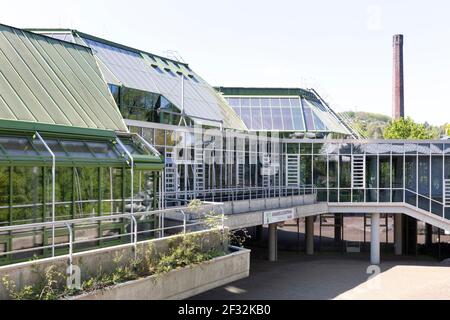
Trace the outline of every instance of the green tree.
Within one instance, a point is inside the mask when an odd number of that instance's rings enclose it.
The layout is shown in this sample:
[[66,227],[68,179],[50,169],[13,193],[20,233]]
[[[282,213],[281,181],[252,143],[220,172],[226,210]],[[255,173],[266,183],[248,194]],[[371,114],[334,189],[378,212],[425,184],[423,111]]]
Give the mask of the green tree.
[[403,119],[395,120],[391,121],[384,131],[384,139],[414,139],[418,140],[435,139],[437,138],[436,133],[424,124],[415,123],[414,120],[409,117],[407,119]]

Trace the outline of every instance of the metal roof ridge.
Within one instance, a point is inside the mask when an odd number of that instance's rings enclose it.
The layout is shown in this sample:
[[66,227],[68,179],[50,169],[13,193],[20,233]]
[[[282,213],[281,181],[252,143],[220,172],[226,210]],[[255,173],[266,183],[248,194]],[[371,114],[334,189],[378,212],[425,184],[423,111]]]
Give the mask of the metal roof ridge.
[[[189,66],[189,64],[188,63],[179,61],[159,55],[150,52],[125,45],[109,40],[100,37],[85,33],[75,29],[73,29],[69,30],[82,37],[83,37],[87,38],[91,40],[114,46],[121,48],[125,50],[132,51],[139,54],[145,54],[169,61],[175,63],[180,64],[185,66]],[[41,29],[42,30],[46,31],[44,30],[46,29]]]
[[[0,26],[10,28],[15,30],[19,30],[25,33],[34,35],[42,37],[47,39],[51,39],[55,41],[58,41],[76,46],[87,49],[91,51],[92,51],[90,47],[86,46],[73,42],[54,38],[41,33],[33,32],[36,31],[40,30],[44,31],[48,31],[46,29],[30,28],[21,28],[15,27],[1,23],[0,22]],[[68,29],[65,31],[70,31],[72,32],[76,30],[74,30]],[[50,30],[56,30],[54,29],[47,29]]]

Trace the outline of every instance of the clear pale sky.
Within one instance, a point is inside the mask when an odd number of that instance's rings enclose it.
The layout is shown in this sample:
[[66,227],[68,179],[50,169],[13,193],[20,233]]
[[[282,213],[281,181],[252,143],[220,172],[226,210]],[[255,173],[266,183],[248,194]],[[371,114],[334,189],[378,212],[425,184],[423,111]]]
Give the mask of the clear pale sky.
[[349,0],[331,1],[246,0],[210,1],[192,0],[187,1],[163,0],[140,1],[136,0],[41,0],[37,1],[9,0],[4,2],[0,13],[0,22],[18,27],[58,27],[71,28],[161,55],[167,50],[175,50],[204,78],[212,85],[235,86],[312,86],[325,96],[337,110],[373,111],[390,115],[392,102],[392,35],[399,32],[405,35],[405,89],[406,113],[417,121],[441,124],[450,121],[450,1],[416,1],[396,0],[384,1]]

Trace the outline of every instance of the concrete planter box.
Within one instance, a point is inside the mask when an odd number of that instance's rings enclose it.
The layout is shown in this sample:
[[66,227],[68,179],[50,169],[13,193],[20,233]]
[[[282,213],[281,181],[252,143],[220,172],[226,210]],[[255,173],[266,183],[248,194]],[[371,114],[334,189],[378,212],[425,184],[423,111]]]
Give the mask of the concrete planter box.
[[70,300],[182,300],[249,276],[250,262],[250,250],[243,249],[232,247],[232,253],[195,266],[174,270],[164,274],[156,275],[141,279],[125,283],[106,289],[68,298]]

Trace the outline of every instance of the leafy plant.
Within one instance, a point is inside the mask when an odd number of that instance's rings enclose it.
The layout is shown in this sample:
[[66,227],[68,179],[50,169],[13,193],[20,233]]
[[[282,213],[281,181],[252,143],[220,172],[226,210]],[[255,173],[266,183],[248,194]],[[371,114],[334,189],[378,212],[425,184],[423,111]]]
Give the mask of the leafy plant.
[[384,139],[411,139],[422,140],[438,138],[439,134],[435,132],[428,127],[424,124],[415,123],[413,119],[408,117],[407,119],[402,119],[394,120],[385,128],[384,133]]
[[39,275],[39,279],[34,286],[26,286],[22,289],[18,291],[15,282],[7,275],[2,278],[2,282],[5,288],[8,292],[11,298],[15,300],[56,300],[60,298],[63,293],[60,284],[64,277],[61,273],[56,270],[56,266],[53,265],[46,269],[43,274],[37,272]]
[[[233,232],[226,232],[222,228],[223,216],[211,211],[206,213],[204,217],[205,225],[212,230],[206,238],[204,234],[189,234],[173,239],[169,243],[169,248],[166,253],[159,255],[151,243],[146,247],[141,247],[136,254],[136,258],[124,261],[123,253],[116,254],[113,260],[114,268],[112,272],[106,273],[100,268],[96,275],[84,281],[79,289],[69,289],[66,285],[66,276],[57,271],[57,266],[52,266],[43,271],[37,269],[33,271],[39,274],[39,281],[33,286],[27,286],[18,291],[16,283],[7,276],[3,277],[2,281],[11,298],[15,300],[54,300],[69,296],[101,290],[123,283],[145,277],[166,273],[176,269],[192,266],[208,261],[226,254],[226,243],[231,242],[241,247],[249,236],[246,230],[241,230]],[[198,210],[201,205],[200,201],[195,200],[188,206],[191,211]],[[220,246],[216,245],[219,238],[222,242]]]
[[197,264],[213,259],[220,256],[225,255],[224,251],[215,250],[203,251],[201,241],[198,241],[197,237],[193,236],[185,236],[183,240],[172,247],[167,254],[162,255],[155,267],[155,273],[157,274],[169,272],[169,271]]

